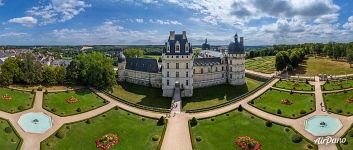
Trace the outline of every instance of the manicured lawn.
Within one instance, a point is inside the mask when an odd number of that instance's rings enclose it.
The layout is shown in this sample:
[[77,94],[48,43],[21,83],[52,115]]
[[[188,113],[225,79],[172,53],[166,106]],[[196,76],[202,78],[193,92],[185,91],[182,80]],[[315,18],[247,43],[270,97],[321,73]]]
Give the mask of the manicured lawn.
[[[54,113],[60,116],[65,116],[77,114],[91,110],[95,109],[108,103],[109,102],[105,101],[89,89],[79,89],[81,90],[76,90],[67,92],[51,93],[46,94],[44,97],[43,105],[45,109]],[[75,98],[80,101],[73,103],[68,103],[67,100],[71,98]]]
[[[272,127],[265,126],[266,121],[244,111],[242,112],[234,111],[209,119],[198,120],[198,125],[191,127],[192,137],[194,144],[195,150],[235,150],[233,149],[241,150],[241,148],[235,143],[237,138],[241,136],[248,136],[260,142],[261,146],[261,149],[270,150],[292,150],[307,149],[307,147],[310,143],[303,139],[301,142],[297,143],[292,142],[291,138],[295,133],[291,128],[278,125],[273,122]],[[201,141],[196,141],[197,136],[201,136]],[[214,118],[214,121],[210,120]],[[314,148],[312,149],[316,149],[313,144]]]
[[350,80],[334,81],[330,81],[325,83],[323,86],[323,90],[330,91],[334,90],[338,90],[350,88],[353,88],[353,81],[352,79]]
[[203,108],[212,106],[220,104],[228,101],[248,92],[254,89],[262,84],[263,82],[249,78],[246,78],[246,85],[240,86],[232,86],[227,84],[223,85],[218,85],[210,87],[202,88],[198,89],[194,89],[193,93],[193,97],[188,98],[184,98],[182,99],[183,105],[183,110],[189,110]]
[[[273,89],[271,89],[266,92],[254,100],[250,102],[250,104],[262,110],[270,113],[279,115],[285,117],[292,118],[297,118],[305,115],[315,110],[315,102],[313,94],[303,94],[286,92]],[[286,101],[284,100],[288,100],[293,104],[282,104],[282,101]],[[281,112],[282,113],[278,114],[277,112],[279,108]],[[305,111],[305,114],[304,112],[300,111]]]
[[276,87],[284,89],[292,90],[303,91],[312,91],[314,90],[314,86],[311,85],[306,83],[307,82],[299,81],[289,81],[283,80],[278,82],[275,84],[275,88]]
[[[160,140],[162,137],[162,133],[165,126],[157,126],[157,120],[141,117],[125,111],[121,109],[117,110],[113,109],[105,113],[97,116],[93,118],[89,119],[89,122],[85,120],[71,124],[64,125],[57,131],[60,132],[65,136],[61,139],[54,135],[51,136],[47,139],[41,142],[41,150],[79,150],[77,149],[85,150],[97,150],[95,143],[96,140],[100,138],[104,135],[108,133],[113,133],[117,134],[120,139],[119,143],[113,146],[110,150],[154,150],[158,147]],[[151,139],[155,136],[159,137],[159,141],[154,141]]]
[[169,109],[171,105],[171,98],[165,97],[162,96],[162,89],[143,86],[129,83],[118,83],[118,85],[114,86],[112,91],[112,95],[116,96],[121,99],[129,102],[138,104],[151,107],[164,108],[165,108]]
[[[5,111],[10,113],[14,113],[18,112],[32,108],[33,103],[34,99],[34,94],[32,94],[28,92],[19,91],[6,88],[0,88],[0,110]],[[9,100],[5,100],[4,97],[6,97],[10,98]]]
[[350,74],[352,74],[353,72],[353,68],[350,68],[349,64],[345,62],[333,61],[332,59],[319,57],[315,58],[314,57],[310,57],[302,63],[296,70],[295,73],[298,74],[310,75],[311,76],[321,74],[333,75],[337,75],[339,74],[344,75],[345,73]]
[[[0,145],[1,149],[12,150],[16,150],[20,145],[21,140],[17,134],[16,134],[14,130],[7,121],[0,118]],[[8,128],[12,130],[6,131],[4,130],[9,130],[4,128]]]
[[353,146],[353,128],[349,129],[351,130],[348,130],[347,134],[341,138],[346,138],[347,142],[348,143],[342,144],[344,143],[340,143],[339,145],[342,150],[351,150]]
[[267,56],[263,57],[259,57],[248,59],[246,59],[246,63],[245,63],[247,71],[248,70],[252,70],[258,72],[260,72],[270,74],[274,73],[276,71],[275,64],[275,56]]
[[[351,89],[351,91],[335,93],[324,94],[325,104],[326,108],[331,112],[337,113],[345,115],[352,115],[353,113],[353,92]],[[349,99],[352,99],[352,103],[348,102]]]

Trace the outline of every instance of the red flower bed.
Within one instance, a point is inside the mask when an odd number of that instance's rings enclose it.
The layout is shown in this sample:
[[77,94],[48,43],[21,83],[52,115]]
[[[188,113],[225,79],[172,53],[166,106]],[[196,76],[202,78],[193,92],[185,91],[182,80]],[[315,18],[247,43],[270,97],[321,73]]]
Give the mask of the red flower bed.
[[251,138],[247,136],[241,136],[243,137],[238,137],[236,141],[236,144],[240,147],[241,147],[242,150],[260,150],[260,148],[261,144],[257,141],[256,140]]
[[75,98],[76,97],[72,97],[66,100],[66,102],[70,104],[79,102],[79,99]]
[[101,139],[96,140],[96,147],[102,150],[107,150],[111,148],[113,146],[118,143],[120,139],[119,138],[117,135],[118,134],[113,133],[109,133],[105,135],[100,138]]
[[12,100],[12,97],[6,94],[7,95],[2,96],[2,99],[6,101],[8,101]]

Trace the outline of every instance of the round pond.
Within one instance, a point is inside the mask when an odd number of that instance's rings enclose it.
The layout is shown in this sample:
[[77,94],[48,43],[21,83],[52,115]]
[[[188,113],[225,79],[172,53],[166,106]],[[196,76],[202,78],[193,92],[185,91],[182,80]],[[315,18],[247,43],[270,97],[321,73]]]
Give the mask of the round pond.
[[305,130],[315,136],[330,136],[336,134],[343,126],[340,120],[331,116],[325,115],[316,115],[309,118],[305,121]]
[[39,133],[41,134],[45,132],[52,127],[52,121],[51,117],[41,112],[32,112],[21,115],[21,116],[18,121],[18,123],[22,129],[26,132],[33,133]]

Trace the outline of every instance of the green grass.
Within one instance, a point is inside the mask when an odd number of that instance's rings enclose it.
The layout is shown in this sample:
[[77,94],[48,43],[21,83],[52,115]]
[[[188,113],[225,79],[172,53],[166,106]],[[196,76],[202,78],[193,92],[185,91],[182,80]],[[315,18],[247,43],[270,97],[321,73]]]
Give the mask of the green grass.
[[95,141],[100,138],[105,134],[114,132],[119,136],[120,142],[112,147],[110,150],[156,150],[159,144],[159,141],[153,141],[152,137],[156,135],[162,138],[163,131],[165,126],[157,126],[157,120],[142,117],[125,111],[121,109],[117,110],[113,109],[105,113],[90,119],[90,124],[86,123],[86,121],[82,121],[70,124],[65,125],[59,129],[59,132],[64,132],[66,136],[62,139],[60,139],[54,135],[51,136],[42,142],[41,143],[41,150],[76,150],[80,149],[89,150],[98,150],[95,146]]
[[323,90],[327,91],[338,90],[350,88],[353,88],[353,80],[345,80],[341,81],[332,81],[326,82],[323,86]]
[[[12,150],[16,150],[20,146],[21,140],[18,135],[17,135],[15,131],[6,120],[0,118],[0,145],[1,149]],[[6,133],[4,129],[8,127],[9,127],[13,130],[9,133]]]
[[[60,116],[65,116],[77,114],[89,111],[104,105],[108,103],[109,102],[106,102],[92,91],[88,89],[79,89],[81,90],[76,90],[67,92],[51,93],[46,94],[44,97],[43,105],[45,109],[54,113]],[[80,101],[76,103],[71,103],[71,104],[66,101],[68,99],[72,97],[76,98]],[[78,108],[82,109],[79,112]]]
[[142,57],[147,58],[153,58],[157,60],[158,62],[159,58],[161,58],[161,55],[145,55]]
[[[264,111],[281,116],[289,118],[297,118],[305,115],[315,110],[315,102],[314,98],[315,97],[310,94],[302,94],[296,93],[290,94],[290,92],[286,92],[273,89],[271,89],[266,92],[254,100],[250,102],[250,104]],[[285,99],[289,100],[293,103],[291,105],[283,104],[281,104],[281,101]],[[300,113],[303,109],[307,113],[303,114]],[[281,110],[281,114],[278,114],[277,111],[279,109]]]
[[348,103],[347,100],[349,99],[353,99],[353,90],[351,90],[351,91],[335,93],[330,93],[324,94],[325,104],[326,107],[330,112],[339,113],[340,109],[342,112],[339,114],[346,115],[352,115],[353,113],[353,103]]
[[232,86],[227,84],[223,85],[219,85],[208,87],[193,90],[193,97],[187,98],[183,98],[183,110],[190,110],[195,109],[204,108],[224,103],[239,96],[252,90],[261,85],[263,82],[249,78],[246,78],[246,85],[240,86]]
[[318,58],[310,57],[309,58],[299,65],[295,72],[297,74],[307,75],[311,76],[320,74],[335,75],[342,74],[340,75],[348,74],[352,74],[353,72],[353,68],[350,68],[349,64],[345,62],[341,62],[332,60],[328,58],[316,57]]
[[[11,113],[15,113],[18,112],[32,108],[34,99],[34,94],[32,94],[28,92],[19,91],[6,88],[0,88],[0,110]],[[12,99],[8,101],[5,100],[1,97],[4,96],[7,95],[11,97]]]
[[151,107],[164,108],[165,108],[169,109],[171,105],[171,98],[165,97],[162,96],[162,89],[143,86],[129,83],[118,83],[118,85],[114,86],[111,94],[123,100],[133,103]]
[[350,132],[351,132],[353,133],[353,128],[351,128],[347,131],[347,135],[346,133],[342,138],[346,138],[346,140],[347,144],[340,143],[339,146],[341,149],[342,150],[351,150],[353,146],[353,135],[352,136]]
[[[293,150],[306,149],[308,142],[303,139],[300,143],[293,143],[290,138],[296,133],[291,128],[282,126],[277,124],[272,123],[272,127],[266,127],[265,124],[266,121],[244,111],[242,112],[234,111],[228,113],[229,117],[224,114],[213,118],[211,118],[215,120],[207,119],[199,120],[197,126],[191,128],[192,135],[192,139],[194,143],[195,150],[235,150],[233,149],[242,150],[239,146],[235,144],[236,139],[240,136],[249,136],[254,139],[260,142],[261,146],[261,149],[268,150],[280,150],[284,149],[289,150]],[[201,136],[201,141],[196,141],[196,136]]]
[[245,65],[247,70],[252,70],[258,72],[269,74],[271,74],[275,72],[276,71],[275,64],[275,56],[267,56],[263,57],[257,57],[249,59],[246,59]]
[[276,87],[284,89],[292,90],[303,91],[312,91],[314,90],[314,86],[311,85],[304,82],[298,81],[287,81],[283,80],[278,82],[275,84],[275,88]]

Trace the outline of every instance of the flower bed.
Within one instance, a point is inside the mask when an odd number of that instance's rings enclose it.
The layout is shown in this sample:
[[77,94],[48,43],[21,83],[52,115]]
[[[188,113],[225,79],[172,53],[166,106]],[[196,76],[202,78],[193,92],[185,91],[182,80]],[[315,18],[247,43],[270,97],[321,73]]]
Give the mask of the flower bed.
[[351,104],[353,102],[353,98],[350,98],[345,101],[349,104]]
[[6,94],[2,96],[2,99],[6,101],[8,101],[12,100],[12,97]]
[[76,97],[72,97],[66,100],[66,102],[70,104],[76,103],[79,102],[79,99],[75,98]]
[[282,99],[281,102],[281,104],[290,105],[292,105],[294,103],[288,99]]
[[241,136],[243,137],[238,137],[236,141],[236,144],[240,147],[241,147],[242,150],[260,150],[261,144],[257,141],[256,140],[251,138],[247,136]]
[[107,150],[111,148],[113,146],[118,143],[120,139],[119,138],[117,135],[118,134],[113,133],[109,133],[105,135],[100,138],[101,139],[96,140],[96,147],[102,150]]

